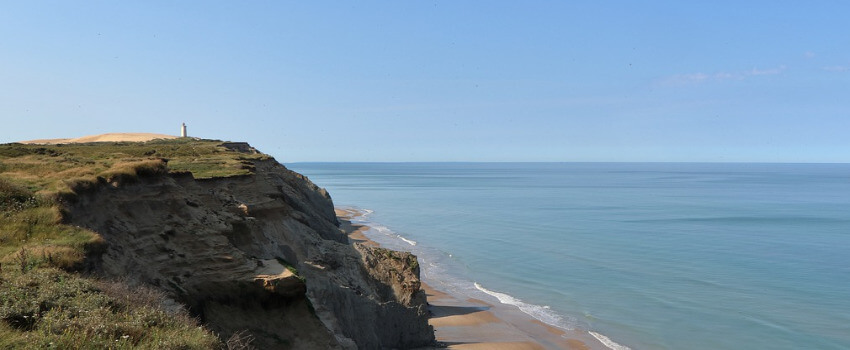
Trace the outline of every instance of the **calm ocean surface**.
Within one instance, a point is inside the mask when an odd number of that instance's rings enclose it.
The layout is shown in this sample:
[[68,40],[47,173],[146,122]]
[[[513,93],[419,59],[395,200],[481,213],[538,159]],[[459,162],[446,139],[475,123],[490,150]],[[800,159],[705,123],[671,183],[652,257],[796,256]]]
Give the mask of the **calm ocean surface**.
[[336,205],[365,209],[371,213],[360,219],[376,226],[371,238],[391,248],[409,250],[420,256],[424,278],[439,288],[467,295],[487,292],[545,322],[565,328],[579,328],[601,333],[615,342],[633,349],[850,349],[850,164],[567,163],[298,163],[286,165],[329,190]]

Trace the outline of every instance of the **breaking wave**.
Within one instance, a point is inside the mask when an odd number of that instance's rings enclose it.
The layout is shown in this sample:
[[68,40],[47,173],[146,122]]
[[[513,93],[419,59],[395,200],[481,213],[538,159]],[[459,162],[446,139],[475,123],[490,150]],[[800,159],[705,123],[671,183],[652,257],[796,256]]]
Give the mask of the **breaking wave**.
[[396,235],[398,238],[407,243],[413,246],[416,246],[417,244],[417,242],[408,239],[403,237],[400,235]]
[[501,303],[515,306],[525,313],[542,322],[550,325],[569,330],[574,329],[564,318],[553,311],[547,306],[543,306],[526,303],[521,300],[510,295],[486,289],[476,282],[474,284],[477,289],[485,293],[498,299]]
[[613,341],[609,338],[597,332],[589,331],[591,335],[602,343],[607,347],[613,350],[631,350],[629,347],[619,344]]

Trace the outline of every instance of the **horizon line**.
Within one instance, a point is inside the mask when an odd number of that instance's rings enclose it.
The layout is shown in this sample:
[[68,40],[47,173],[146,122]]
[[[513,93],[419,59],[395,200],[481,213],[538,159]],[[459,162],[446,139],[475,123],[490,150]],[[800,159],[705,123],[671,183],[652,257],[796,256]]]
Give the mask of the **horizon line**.
[[630,164],[645,164],[649,163],[654,164],[850,164],[850,162],[818,162],[796,161],[698,161],[297,161],[285,162],[281,161],[281,163],[292,164],[307,164],[330,163],[370,164],[393,163],[421,164],[432,163],[468,163],[491,164],[508,164],[512,163],[539,164],[555,164],[578,163],[596,163],[601,164],[605,163],[609,164],[613,163]]

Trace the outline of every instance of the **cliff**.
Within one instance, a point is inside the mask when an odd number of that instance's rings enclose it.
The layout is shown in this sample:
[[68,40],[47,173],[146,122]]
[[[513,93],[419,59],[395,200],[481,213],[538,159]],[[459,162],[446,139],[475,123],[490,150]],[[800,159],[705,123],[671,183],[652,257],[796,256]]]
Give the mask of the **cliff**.
[[[290,170],[269,157],[244,157],[240,167],[248,173],[199,179],[191,172],[158,171],[138,172],[136,176],[114,176],[70,185],[73,195],[63,197],[63,219],[66,224],[83,227],[99,234],[104,242],[102,250],[87,259],[85,268],[102,276],[124,278],[132,282],[154,286],[184,305],[209,328],[225,339],[238,332],[246,332],[254,337],[257,348],[346,349],[409,348],[427,346],[434,342],[433,329],[428,325],[425,295],[419,287],[419,270],[415,257],[409,254],[350,244],[338,225],[330,195],[305,177]],[[253,148],[242,143],[217,145],[222,152],[257,154]]]

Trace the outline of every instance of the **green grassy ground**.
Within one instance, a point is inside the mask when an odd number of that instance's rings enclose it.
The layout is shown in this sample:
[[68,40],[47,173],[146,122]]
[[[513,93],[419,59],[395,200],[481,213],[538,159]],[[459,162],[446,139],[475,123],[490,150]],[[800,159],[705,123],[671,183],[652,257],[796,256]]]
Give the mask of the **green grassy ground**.
[[221,177],[248,174],[253,170],[252,161],[267,159],[268,155],[233,152],[222,146],[222,141],[190,139],[175,139],[144,142],[122,142],[52,145],[0,144],[0,279],[0,348],[120,349],[129,348],[171,349],[210,349],[224,346],[213,334],[198,326],[185,313],[167,313],[158,306],[162,298],[151,292],[147,301],[136,300],[126,286],[118,282],[105,282],[82,277],[72,273],[83,268],[87,257],[98,254],[105,248],[103,239],[96,233],[79,227],[64,224],[61,215],[63,201],[72,200],[78,192],[100,184],[134,182],[141,177],[176,172],[190,172],[197,178]]
[[99,176],[107,181],[124,176],[130,177],[167,171],[174,172],[189,171],[197,178],[219,177],[246,174],[251,172],[251,161],[269,158],[263,154],[249,154],[232,151],[223,147],[221,141],[183,138],[167,140],[157,140],[146,142],[104,142],[77,144],[51,145],[0,144],[0,178],[6,178],[23,185],[34,192],[53,193],[67,192],[80,182],[95,182]]
[[6,349],[217,349],[222,347],[220,340],[213,334],[201,327],[184,310],[166,311],[162,308],[163,296],[154,290],[141,286],[128,287],[125,283],[88,279],[53,268],[39,268],[23,271],[14,266],[4,265],[0,281],[0,348]]

